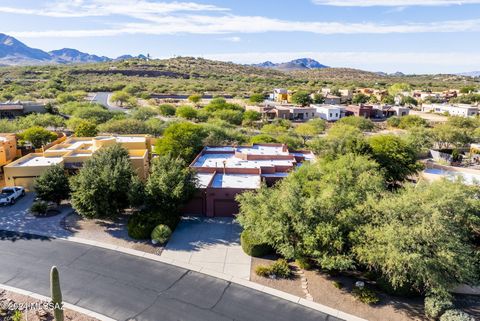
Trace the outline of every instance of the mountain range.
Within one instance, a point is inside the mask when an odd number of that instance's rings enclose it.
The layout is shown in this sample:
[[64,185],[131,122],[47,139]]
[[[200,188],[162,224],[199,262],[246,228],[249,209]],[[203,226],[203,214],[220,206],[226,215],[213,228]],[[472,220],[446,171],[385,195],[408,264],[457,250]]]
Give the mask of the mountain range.
[[94,55],[82,52],[78,50],[69,48],[65,48],[48,52],[39,49],[31,48],[13,37],[0,33],[0,65],[29,65],[52,64],[86,63],[104,62],[122,60],[134,58],[147,59],[147,57],[143,55],[139,55],[135,57],[130,55],[124,55],[114,59],[107,57]]
[[262,63],[256,64],[252,64],[252,66],[264,68],[274,69],[284,71],[303,70],[328,68],[328,66],[324,65],[313,59],[309,58],[301,58],[297,59],[287,62],[279,63],[275,63],[268,61]]

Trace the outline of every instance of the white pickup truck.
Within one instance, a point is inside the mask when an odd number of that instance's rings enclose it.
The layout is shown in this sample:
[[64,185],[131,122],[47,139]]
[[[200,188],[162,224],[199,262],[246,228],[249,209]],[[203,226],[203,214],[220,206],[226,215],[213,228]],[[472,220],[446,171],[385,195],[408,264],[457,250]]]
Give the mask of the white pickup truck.
[[23,187],[17,186],[13,186],[15,187],[5,187],[1,190],[0,197],[0,205],[13,205],[16,201],[20,197],[25,195],[25,190]]

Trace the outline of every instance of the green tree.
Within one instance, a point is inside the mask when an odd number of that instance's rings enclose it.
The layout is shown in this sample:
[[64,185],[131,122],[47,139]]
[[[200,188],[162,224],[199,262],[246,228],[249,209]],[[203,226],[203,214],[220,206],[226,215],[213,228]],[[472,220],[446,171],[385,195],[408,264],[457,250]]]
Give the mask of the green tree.
[[89,218],[114,218],[121,214],[129,205],[131,189],[135,181],[135,174],[130,161],[128,151],[118,144],[103,148],[96,152],[90,159],[85,162],[83,167],[76,176],[73,176],[71,180],[71,202],[74,209],[82,216]]
[[261,113],[258,112],[253,110],[248,110],[243,113],[243,124],[249,126],[250,126],[255,122],[260,120],[262,116]]
[[193,94],[188,97],[188,100],[195,105],[197,105],[201,100],[202,99],[202,95],[194,94]]
[[401,93],[402,92],[407,92],[411,90],[411,88],[410,84],[406,83],[396,83],[394,84],[388,88],[388,91],[389,95],[393,96],[393,97]]
[[357,128],[361,130],[362,131],[372,131],[375,127],[374,123],[369,119],[363,117],[353,116],[349,116],[347,117],[342,118],[336,123],[338,124],[342,124],[352,126]]
[[23,139],[21,140],[25,141],[30,142],[34,148],[39,148],[51,142],[57,138],[56,134],[45,129],[39,126],[35,126],[27,129],[18,135]]
[[391,105],[395,104],[395,100],[394,96],[390,95],[387,95],[383,97],[381,102],[384,104]]
[[418,101],[414,98],[410,96],[403,96],[400,103],[401,106],[416,106],[418,105]]
[[316,93],[315,95],[314,93],[313,102],[315,104],[323,104],[325,101],[325,99],[323,95],[318,93]]
[[169,154],[153,159],[152,163],[151,172],[145,187],[146,202],[149,207],[159,209],[170,215],[179,215],[179,211],[182,205],[186,203],[193,194],[195,190],[196,186],[195,174],[181,158],[175,158]]
[[176,110],[176,116],[186,119],[191,120],[197,118],[197,114],[198,114],[196,109],[190,106],[186,105],[182,106],[179,106]]
[[473,140],[471,131],[467,129],[457,127],[451,124],[446,123],[435,126],[432,131],[433,137],[434,140],[439,149],[443,149],[451,147],[456,147],[456,148],[465,146],[471,143]]
[[218,110],[213,113],[214,117],[225,121],[231,124],[236,125],[240,125],[242,122],[243,117],[243,113],[242,111],[226,109],[222,109],[224,110]]
[[298,125],[298,126],[295,127],[294,132],[300,136],[302,137],[304,145],[306,143],[308,139],[318,135],[322,132],[319,127],[314,125],[309,122]]
[[296,104],[297,105],[306,106],[312,103],[312,100],[309,93],[307,92],[302,91],[298,91],[292,95],[292,103]]
[[174,116],[176,111],[175,107],[173,105],[167,104],[162,104],[158,107],[161,115],[166,116]]
[[398,127],[402,129],[410,129],[414,127],[426,127],[428,126],[428,122],[424,119],[419,116],[415,115],[407,115],[400,118],[400,123],[399,121]]
[[103,124],[101,124],[97,127],[99,132],[105,133],[120,134],[147,134],[151,132],[145,122],[137,119],[128,118],[126,119],[113,119]]
[[124,106],[124,104],[129,103],[129,102],[132,97],[130,94],[124,91],[116,91],[110,96],[110,100],[115,103],[121,105],[119,106]]
[[261,103],[265,101],[265,95],[261,94],[252,94],[249,99],[249,102],[254,104]]
[[155,147],[155,152],[160,155],[165,155],[170,154],[174,157],[180,157],[187,163],[191,162],[203,147],[203,141],[207,136],[208,134],[202,126],[186,122],[172,123],[164,132],[163,137],[157,140]]
[[409,185],[404,189],[379,201],[372,202],[363,210],[373,220],[358,231],[353,251],[360,262],[369,268],[380,273],[396,288],[407,285],[422,293],[445,293],[458,284],[474,284],[479,274],[478,257],[475,253],[474,238],[478,236],[480,230],[478,210],[480,206],[477,190],[462,184],[443,180],[433,183],[422,183],[415,185]]
[[273,136],[266,134],[260,134],[251,137],[250,142],[252,144],[271,143],[278,143],[278,140],[273,137]]
[[257,191],[241,193],[237,198],[240,205],[240,213],[237,218],[243,228],[262,243],[268,243],[286,258],[312,258],[323,268],[329,270],[345,270],[353,267],[354,261],[350,251],[349,234],[360,225],[365,224],[365,217],[356,215],[355,208],[370,198],[377,198],[384,189],[383,178],[376,163],[365,157],[348,154],[331,161],[321,159],[317,163],[304,165],[271,188],[262,187]]
[[93,137],[97,135],[98,133],[97,126],[93,122],[85,120],[82,120],[78,125],[75,130],[75,136],[80,137]]
[[403,181],[410,175],[415,174],[422,168],[422,165],[417,162],[416,155],[416,151],[413,147],[408,145],[402,138],[394,135],[377,135],[371,137],[368,141],[372,149],[372,156],[381,166],[384,170],[387,181],[392,184]]
[[140,108],[136,108],[131,114],[132,118],[140,120],[145,121],[158,115],[158,112],[152,108],[150,107],[138,107]]
[[51,201],[60,204],[61,201],[69,198],[70,191],[68,178],[62,165],[54,165],[49,167],[35,180],[34,184],[34,188],[37,196],[41,199],[48,202]]
[[362,93],[360,93],[355,95],[354,95],[352,99],[352,103],[355,104],[364,104],[368,102],[370,97]]

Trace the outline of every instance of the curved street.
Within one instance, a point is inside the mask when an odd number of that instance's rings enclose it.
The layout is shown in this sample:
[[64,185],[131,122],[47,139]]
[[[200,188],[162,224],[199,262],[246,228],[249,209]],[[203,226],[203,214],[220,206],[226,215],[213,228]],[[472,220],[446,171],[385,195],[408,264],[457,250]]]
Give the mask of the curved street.
[[156,321],[181,320],[209,321],[220,320],[274,320],[278,321],[297,320],[322,320],[335,321],[339,319],[306,307],[236,284],[171,265],[106,249],[55,239],[12,232],[0,231],[0,283],[49,296],[49,271],[52,265],[58,265],[64,301],[118,320]]

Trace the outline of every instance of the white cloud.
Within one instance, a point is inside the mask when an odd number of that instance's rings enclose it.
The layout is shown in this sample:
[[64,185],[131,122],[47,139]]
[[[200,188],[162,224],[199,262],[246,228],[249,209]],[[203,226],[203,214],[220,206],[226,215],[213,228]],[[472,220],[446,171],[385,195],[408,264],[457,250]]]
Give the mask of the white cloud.
[[194,15],[184,15],[165,15],[155,21],[133,22],[119,24],[111,28],[75,30],[22,31],[18,32],[13,31],[5,32],[14,36],[24,38],[55,37],[81,37],[104,36],[113,36],[125,34],[145,34],[154,35],[177,34],[222,34],[241,33],[239,34],[274,32],[305,32],[319,34],[382,34],[405,33],[437,33],[460,32],[480,32],[480,19],[444,21],[440,22],[391,24],[367,23],[315,22],[289,21],[257,16],[238,16],[229,14],[220,16]]
[[344,52],[308,52],[263,52],[241,53],[210,54],[202,55],[204,58],[225,61],[232,61],[237,63],[248,64],[263,62],[264,61],[283,62],[302,57],[307,57],[315,59],[323,64],[334,67],[348,67],[366,70],[392,72],[401,71],[411,73],[437,73],[441,72],[450,73],[454,73],[465,71],[480,70],[480,56],[474,53],[456,52]]
[[37,9],[0,6],[0,13],[6,13],[32,15],[44,16],[60,18],[97,16],[122,15],[147,20],[153,19],[157,16],[174,12],[189,11],[227,11],[227,9],[207,4],[201,4],[193,2],[156,2],[145,0],[59,0],[51,4]]
[[233,37],[228,37],[220,38],[220,40],[228,41],[230,42],[234,42],[236,43],[241,42],[242,39],[240,37],[236,36],[231,36]]
[[312,0],[313,3],[319,5],[333,6],[344,7],[355,7],[392,6],[399,6],[403,7],[408,6],[446,6],[457,5],[476,4],[480,4],[480,0]]

